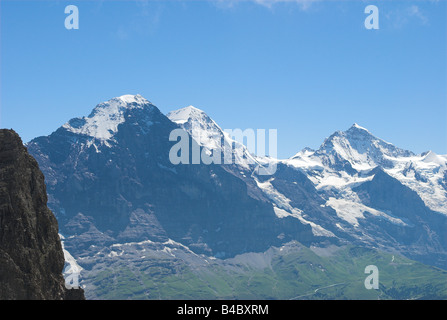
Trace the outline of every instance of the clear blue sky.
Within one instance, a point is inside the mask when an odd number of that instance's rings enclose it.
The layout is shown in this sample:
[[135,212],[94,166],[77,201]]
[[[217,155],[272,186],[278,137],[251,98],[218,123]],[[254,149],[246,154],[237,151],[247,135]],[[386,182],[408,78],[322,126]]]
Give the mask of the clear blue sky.
[[[278,155],[283,158],[291,156],[304,147],[316,148],[334,131],[347,129],[355,122],[387,141],[418,153],[429,150],[442,154],[447,154],[447,10],[445,1],[306,1],[226,1],[48,1],[1,1],[1,113],[0,126],[15,129],[26,142],[37,136],[49,134],[71,118],[88,114],[96,104],[116,96],[139,93],[155,104],[163,113],[190,105],[203,109],[223,128],[278,129]],[[65,6],[73,3],[79,7],[79,30],[68,30],[64,28]],[[366,30],[364,8],[371,3],[379,8],[379,30]]]

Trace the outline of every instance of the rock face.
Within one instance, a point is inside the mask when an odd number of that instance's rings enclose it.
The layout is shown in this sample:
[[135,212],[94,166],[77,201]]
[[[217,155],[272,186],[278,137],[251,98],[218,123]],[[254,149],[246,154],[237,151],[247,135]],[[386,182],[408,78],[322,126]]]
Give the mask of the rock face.
[[62,271],[64,264],[64,257],[58,233],[58,225],[53,213],[47,208],[47,196],[44,178],[35,159],[29,155],[20,138],[13,130],[0,129],[0,284],[0,299],[50,299],[54,300],[69,299],[84,299],[83,290],[66,290]]

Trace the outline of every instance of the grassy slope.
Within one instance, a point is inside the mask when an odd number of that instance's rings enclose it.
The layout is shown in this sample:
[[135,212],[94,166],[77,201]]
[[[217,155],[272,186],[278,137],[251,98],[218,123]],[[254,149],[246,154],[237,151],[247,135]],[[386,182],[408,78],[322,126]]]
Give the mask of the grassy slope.
[[[379,299],[447,299],[447,271],[424,265],[396,255],[393,262],[391,254],[363,248],[349,247],[341,249],[331,256],[320,256],[302,245],[298,250],[282,254],[278,249],[270,260],[269,266],[261,268],[236,261],[219,261],[212,263],[206,268],[201,267],[194,270],[180,260],[154,259],[142,261],[137,264],[129,264],[103,270],[95,275],[93,283],[96,287],[95,296],[101,299]],[[368,275],[364,273],[365,267],[372,264],[379,268],[379,280],[380,286],[378,290],[367,290],[364,286],[364,280]]]

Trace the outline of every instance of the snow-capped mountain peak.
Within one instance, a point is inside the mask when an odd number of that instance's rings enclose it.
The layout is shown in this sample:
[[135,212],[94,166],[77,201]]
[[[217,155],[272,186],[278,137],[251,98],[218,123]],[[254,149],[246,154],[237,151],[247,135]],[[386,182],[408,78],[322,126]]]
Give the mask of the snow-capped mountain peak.
[[196,119],[196,120],[204,117],[208,117],[205,112],[191,105],[174,111],[168,112],[167,116],[170,120],[180,125],[186,123],[190,119]]
[[170,120],[176,123],[189,133],[198,144],[209,150],[215,150],[224,154],[230,154],[235,159],[234,162],[246,169],[248,169],[250,165],[258,162],[243,143],[235,140],[229,133],[224,130],[211,118],[203,111],[193,106],[189,106],[184,108],[169,112],[167,116]]
[[125,113],[129,110],[136,109],[153,108],[152,103],[138,94],[136,95],[123,95],[98,104],[93,110],[88,117],[73,118],[62,127],[71,132],[92,137],[101,140],[109,140],[117,131],[119,125],[125,121]]
[[346,192],[346,187],[350,185],[356,185],[364,179],[372,179],[371,170],[377,167],[382,168],[386,173],[400,181],[404,185],[417,192],[420,197],[431,210],[447,214],[447,157],[430,151],[417,155],[410,151],[399,148],[375,136],[364,127],[355,124],[345,131],[337,131],[325,140],[318,150],[304,149],[285,162],[290,165],[308,173],[318,189],[333,188]]
[[110,100],[101,103],[96,106],[88,117],[88,118],[92,118],[97,117],[102,115],[100,114],[107,115],[112,115],[121,113],[125,110],[132,109],[141,109],[149,106],[153,106],[152,103],[140,95],[138,94],[136,95],[124,95],[110,99]]
[[359,170],[371,169],[376,166],[381,165],[387,167],[389,164],[389,158],[414,156],[414,154],[410,151],[395,147],[394,145],[374,136],[368,129],[355,124],[345,131],[337,131],[325,140],[317,152],[318,155],[327,155],[329,164],[336,165],[340,161],[348,161],[354,169]]
[[428,151],[428,152],[422,155],[423,157],[422,161],[426,163],[433,163],[442,167],[447,167],[447,160],[441,156],[437,155],[436,153],[432,151]]
[[361,130],[365,131],[369,133],[368,129],[365,128],[361,126],[356,123],[354,123],[349,130]]
[[167,116],[170,120],[178,124],[190,134],[198,143],[211,149],[215,149],[220,143],[220,139],[224,133],[214,120],[209,117],[205,112],[192,106],[188,106],[168,113]]
[[114,99],[122,101],[128,105],[134,104],[134,103],[139,105],[144,104],[150,103],[151,104],[150,102],[139,94],[134,95],[128,94],[127,95],[123,95],[119,97],[112,99],[113,101]]

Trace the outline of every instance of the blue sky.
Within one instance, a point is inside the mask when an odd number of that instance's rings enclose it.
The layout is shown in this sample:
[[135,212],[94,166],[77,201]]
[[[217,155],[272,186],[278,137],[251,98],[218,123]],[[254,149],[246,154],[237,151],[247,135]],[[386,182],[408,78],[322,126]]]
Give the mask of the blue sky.
[[[278,155],[283,158],[291,156],[306,146],[316,148],[334,131],[347,129],[355,122],[387,141],[419,153],[430,149],[441,154],[447,154],[447,14],[446,1],[277,1],[273,0],[219,1],[7,1],[1,1],[0,97],[1,107],[0,126],[15,129],[26,142],[37,136],[49,134],[73,117],[88,115],[95,105],[116,96],[139,93],[152,102],[164,113],[190,105],[203,109],[223,128],[278,129]],[[79,7],[79,30],[68,30],[64,28],[65,6],[73,3]],[[365,7],[374,3],[379,9],[379,30],[368,30],[364,27]]]

